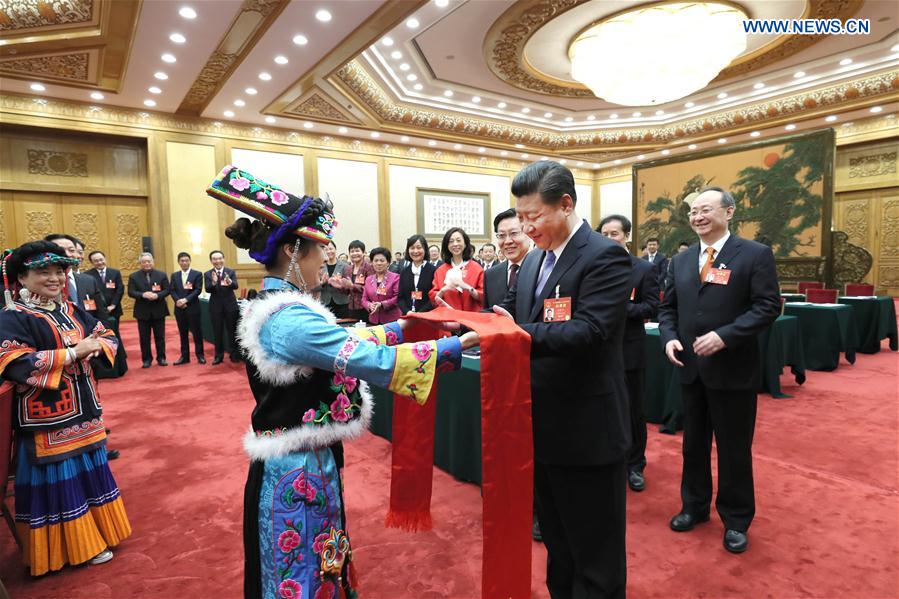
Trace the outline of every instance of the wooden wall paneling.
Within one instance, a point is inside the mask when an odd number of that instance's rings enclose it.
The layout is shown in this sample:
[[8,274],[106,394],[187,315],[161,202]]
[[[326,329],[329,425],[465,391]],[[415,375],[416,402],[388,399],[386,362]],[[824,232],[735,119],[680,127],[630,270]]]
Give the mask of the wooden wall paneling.
[[16,238],[12,240],[12,245],[18,246],[25,242],[42,238],[48,234],[61,231],[63,222],[62,211],[62,205],[58,194],[49,193],[17,191],[13,193],[13,210],[16,229]]
[[80,268],[84,269],[91,268],[86,256],[91,250],[100,249],[107,244],[108,236],[106,223],[107,215],[105,196],[78,196],[60,195],[62,219],[62,232],[75,236],[85,244],[85,262]]
[[[105,201],[105,211],[107,215],[107,237],[104,250],[109,265],[122,271],[123,283],[127,284],[128,276],[139,268],[138,258],[142,250],[141,237],[149,234],[148,213],[147,201],[136,201],[130,198],[114,197],[107,197]],[[124,319],[131,319],[133,302],[126,294],[123,300]]]
[[17,238],[13,205],[13,192],[0,190],[0,251],[9,248],[16,247],[15,242]]
[[876,191],[876,217],[875,222],[878,227],[876,248],[874,267],[876,278],[877,292],[894,296],[899,295],[899,187],[888,188]]

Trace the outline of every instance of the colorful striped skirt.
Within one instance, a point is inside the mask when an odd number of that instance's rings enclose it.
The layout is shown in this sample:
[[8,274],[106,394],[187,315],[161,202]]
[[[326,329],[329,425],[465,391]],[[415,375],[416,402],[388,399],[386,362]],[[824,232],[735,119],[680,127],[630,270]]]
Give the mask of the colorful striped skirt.
[[39,576],[53,570],[59,570],[67,564],[74,565],[84,563],[111,546],[115,546],[131,534],[131,529],[119,491],[108,465],[105,446],[56,463],[37,465],[29,463],[24,447],[20,445],[15,483],[15,505],[17,529],[22,543],[24,561],[33,576]]

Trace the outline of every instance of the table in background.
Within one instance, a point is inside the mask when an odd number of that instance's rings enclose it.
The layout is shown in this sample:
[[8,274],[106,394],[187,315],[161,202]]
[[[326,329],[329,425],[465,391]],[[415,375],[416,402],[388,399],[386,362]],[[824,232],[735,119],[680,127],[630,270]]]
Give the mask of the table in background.
[[803,344],[806,352],[806,366],[809,370],[832,371],[838,367],[840,354],[844,353],[849,364],[855,363],[855,354],[858,347],[858,332],[852,306],[840,304],[785,303],[784,314],[799,317]]
[[793,293],[780,293],[781,297],[784,298],[785,302],[805,302],[806,298],[805,294]]
[[[201,328],[203,339],[209,343],[214,344],[214,337],[212,329],[211,318],[209,306],[209,300],[206,298],[200,298],[201,324]],[[227,333],[226,335],[225,333],[223,342],[225,353],[231,354],[230,344]],[[244,300],[238,300],[239,305]]]
[[838,297],[838,303],[852,306],[859,339],[857,352],[869,354],[879,353],[882,339],[889,338],[889,346],[892,351],[899,349],[899,337],[897,337],[897,322],[893,298],[888,296],[869,297],[855,296]]
[[[683,410],[679,377],[674,366],[668,361],[660,341],[658,327],[649,327],[647,331],[647,360],[644,411],[647,422],[660,424],[660,432],[672,434],[683,428]],[[775,322],[758,336],[762,377],[761,392],[770,394],[775,398],[787,398],[791,396],[782,393],[779,378],[784,367],[789,365],[797,383],[801,385],[805,380],[805,355],[798,318],[791,316],[779,316]]]

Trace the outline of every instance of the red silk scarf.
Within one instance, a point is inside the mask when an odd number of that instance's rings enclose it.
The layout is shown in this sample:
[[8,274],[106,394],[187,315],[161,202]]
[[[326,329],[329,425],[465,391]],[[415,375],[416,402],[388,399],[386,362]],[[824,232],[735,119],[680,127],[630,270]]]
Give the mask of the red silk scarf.
[[[493,314],[439,308],[431,312],[406,315],[414,321],[404,332],[404,342],[423,341],[434,337],[435,329],[424,322],[456,321],[479,333],[481,345],[482,465],[483,536],[482,599],[530,599],[533,491],[533,446],[530,391],[530,337],[510,319]],[[405,397],[396,396],[394,400],[391,493],[386,525],[411,530],[427,530],[431,528],[430,502],[431,498],[437,387],[436,381],[427,402],[422,407]]]

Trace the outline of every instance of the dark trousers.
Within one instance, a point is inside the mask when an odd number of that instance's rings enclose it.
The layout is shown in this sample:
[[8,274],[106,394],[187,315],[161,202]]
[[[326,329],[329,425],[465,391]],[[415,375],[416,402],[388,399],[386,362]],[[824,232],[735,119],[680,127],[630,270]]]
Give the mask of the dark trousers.
[[151,331],[155,342],[157,360],[166,360],[165,343],[165,317],[150,319],[138,319],[138,327],[142,361],[146,363],[152,362],[153,358],[150,339]]
[[189,340],[189,332],[193,338],[195,350],[195,354],[198,358],[205,357],[201,325],[201,315],[199,312],[191,314],[184,309],[175,307],[175,316],[178,328],[180,340],[180,356],[182,359],[189,360],[190,353]]
[[239,356],[236,340],[236,331],[239,315],[239,311],[233,310],[222,312],[211,312],[210,315],[213,332],[216,359],[223,358],[225,350],[224,343],[224,338],[227,333],[229,354],[234,357]]
[[630,415],[633,444],[627,458],[628,471],[643,472],[646,465],[646,459],[645,454],[647,442],[647,433],[644,412],[645,382],[645,369],[625,371],[629,400]]
[[681,491],[683,511],[696,515],[709,514],[712,495],[711,444],[713,433],[716,441],[718,461],[718,491],[716,499],[716,509],[726,528],[746,532],[754,516],[755,506],[751,448],[756,417],[757,403],[756,390],[720,390],[710,389],[697,379],[694,383],[681,385],[684,410],[683,467]]
[[538,516],[544,543],[547,549],[547,585],[552,599],[579,599],[624,598],[626,589],[626,560],[625,537],[626,499],[626,463],[622,460],[614,464],[583,466],[568,466],[545,464],[535,460],[535,475],[538,500]]

